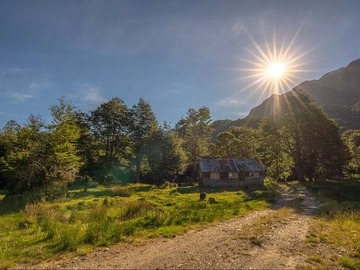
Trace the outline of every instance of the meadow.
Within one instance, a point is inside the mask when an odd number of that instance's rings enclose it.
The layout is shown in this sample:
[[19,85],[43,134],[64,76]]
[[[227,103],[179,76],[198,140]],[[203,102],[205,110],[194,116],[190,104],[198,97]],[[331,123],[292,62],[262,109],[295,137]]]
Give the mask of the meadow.
[[[209,189],[205,190],[198,187],[159,187],[147,185],[131,185],[127,186],[101,186],[93,188],[81,187],[73,188],[68,191],[66,198],[50,203],[46,202],[26,205],[19,209],[4,198],[4,193],[0,198],[0,227],[0,268],[12,267],[18,264],[33,264],[60,254],[72,252],[84,255],[96,247],[109,245],[121,242],[130,242],[158,236],[173,237],[184,232],[190,228],[196,228],[214,222],[238,216],[242,216],[252,211],[266,209],[275,201],[275,192],[270,188],[265,188],[248,192],[236,190]],[[200,200],[199,192],[206,192],[207,196],[206,200]],[[210,197],[215,198],[215,203],[208,203]]]
[[[314,248],[323,245],[329,245],[338,249],[339,253],[335,255],[332,259],[337,261],[344,267],[351,269],[360,269],[360,180],[355,180],[350,180],[333,181],[306,183],[307,187],[318,196],[320,202],[321,212],[319,216],[312,221],[311,228],[308,234],[307,240],[314,245]],[[329,263],[320,256],[315,256],[312,262],[317,268],[326,269]]]

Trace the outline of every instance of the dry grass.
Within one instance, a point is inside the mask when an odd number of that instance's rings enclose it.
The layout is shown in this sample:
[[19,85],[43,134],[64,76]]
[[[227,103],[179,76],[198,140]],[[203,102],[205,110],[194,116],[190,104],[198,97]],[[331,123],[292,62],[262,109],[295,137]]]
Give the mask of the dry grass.
[[212,197],[216,198],[217,204],[208,204],[199,200],[199,190],[193,187],[185,188],[156,188],[144,186],[114,186],[110,188],[100,187],[89,189],[85,192],[80,189],[71,191],[72,196],[65,201],[54,203],[27,204],[22,211],[0,216],[0,225],[2,229],[0,233],[0,267],[14,266],[15,263],[32,263],[44,260],[61,252],[81,252],[89,247],[104,246],[124,241],[131,241],[136,238],[143,238],[160,236],[171,237],[183,232],[191,226],[199,226],[211,222],[230,218],[236,215],[240,216],[252,211],[268,208],[270,200],[273,196],[272,192],[262,190],[252,194],[239,191],[207,191]]
[[317,219],[313,219],[310,230],[306,239],[317,247],[323,245],[328,246],[338,251],[327,259],[324,258],[319,264],[323,267],[328,268],[333,265],[334,255],[338,264],[349,269],[360,269],[360,185],[360,181],[356,180],[350,180],[346,181],[330,181],[319,183],[313,183],[309,185],[312,190],[316,192],[321,203],[321,214]]
[[291,217],[294,213],[295,210],[290,208],[282,208],[264,217],[259,220],[254,221],[251,225],[246,228],[246,230],[241,230],[235,238],[246,239],[250,240],[251,243],[255,245],[261,245],[264,237],[274,228],[281,224],[287,220],[291,219]]
[[112,196],[128,197],[131,196],[133,194],[133,190],[126,186],[116,185],[110,187],[109,191]]

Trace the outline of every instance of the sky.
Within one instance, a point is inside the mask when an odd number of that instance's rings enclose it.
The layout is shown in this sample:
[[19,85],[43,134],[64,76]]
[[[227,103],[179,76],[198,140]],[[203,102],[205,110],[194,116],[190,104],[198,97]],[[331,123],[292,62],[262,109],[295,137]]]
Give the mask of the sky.
[[288,91],[304,80],[319,79],[323,74],[347,65],[354,60],[360,58],[360,0],[275,1],[245,0],[165,0],[161,1],[151,0],[104,0],[98,1],[66,0],[36,1],[0,0],[0,128],[11,118],[23,125],[30,114],[40,114],[47,122],[51,121],[49,106],[57,103],[58,98],[65,97],[78,109],[87,113],[114,97],[119,97],[130,107],[143,98],[149,102],[160,123],[167,121],[174,125],[191,108],[209,107],[213,120],[243,118],[258,104],[275,92],[256,83],[254,65],[270,54],[265,48],[270,47],[273,54],[288,50],[286,60],[292,59],[297,65],[297,72],[282,91]]

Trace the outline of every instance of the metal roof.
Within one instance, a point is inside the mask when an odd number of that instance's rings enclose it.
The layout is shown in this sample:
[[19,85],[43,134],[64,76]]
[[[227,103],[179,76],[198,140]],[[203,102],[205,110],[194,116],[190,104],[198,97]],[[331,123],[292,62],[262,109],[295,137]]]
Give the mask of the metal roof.
[[206,158],[199,161],[200,172],[260,172],[265,170],[264,166],[255,158],[245,159],[214,159]]

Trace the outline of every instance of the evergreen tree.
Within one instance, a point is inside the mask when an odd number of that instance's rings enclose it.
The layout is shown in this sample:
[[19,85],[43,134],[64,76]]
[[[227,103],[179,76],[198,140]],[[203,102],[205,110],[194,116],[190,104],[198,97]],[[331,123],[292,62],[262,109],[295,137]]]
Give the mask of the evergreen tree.
[[131,143],[135,159],[135,165],[136,181],[139,182],[141,171],[141,164],[145,155],[148,151],[148,147],[151,139],[155,133],[159,131],[158,123],[149,103],[142,98],[141,98],[137,104],[132,107],[131,114]]
[[68,183],[73,181],[83,163],[78,151],[78,140],[80,137],[80,128],[76,120],[73,106],[68,102],[63,99],[59,99],[59,105],[54,105],[50,107],[51,113],[53,117],[53,120],[49,130],[50,132],[50,142],[53,153],[51,166],[51,170],[48,174],[48,181],[50,181],[60,188],[66,187]]
[[333,121],[329,120],[321,110],[312,102],[308,96],[301,91],[298,90],[287,97],[283,105],[284,127],[291,139],[289,141],[294,162],[294,171],[299,180],[332,177],[337,177],[342,175],[342,170],[345,160],[345,147],[341,140],[339,130]]
[[87,179],[88,176],[95,177],[96,173],[98,162],[99,155],[96,140],[91,130],[91,121],[90,116],[86,113],[79,111],[75,111],[74,117],[77,124],[80,129],[80,136],[77,143],[78,149],[78,154],[83,162],[83,166],[80,169],[79,174]]
[[183,146],[187,154],[188,158],[188,163],[192,165],[193,171],[193,178],[195,178],[197,170],[196,167],[200,157],[209,155],[209,143],[211,138],[211,134],[212,130],[210,125],[211,123],[211,117],[209,108],[205,107],[202,107],[197,110],[192,108],[188,109],[187,113],[187,117],[180,120],[176,125],[176,129],[179,135],[184,141]]
[[342,136],[342,139],[344,143],[347,147],[348,153],[348,161],[346,165],[346,169],[349,176],[355,176],[356,174],[360,174],[360,130],[349,130],[345,132],[344,132]]
[[233,127],[231,128],[230,129],[230,133],[234,135],[236,139],[235,142],[236,144],[234,145],[235,149],[235,154],[236,158],[253,158],[258,157],[257,150],[259,146],[259,135],[257,130],[252,128],[246,127]]
[[182,147],[182,141],[180,137],[165,123],[163,127],[153,134],[153,135],[149,141],[149,151],[146,156],[148,167],[148,174],[154,179],[156,184],[160,184],[167,180],[167,181],[174,180],[176,176],[184,171],[186,163],[186,155]]
[[131,119],[129,110],[123,101],[118,98],[114,98],[109,101],[100,105],[97,109],[91,112],[91,129],[95,139],[98,155],[98,181],[116,181],[118,177],[117,175],[124,171],[125,167],[129,165],[129,159],[131,155],[130,132],[130,125]]
[[294,164],[291,154],[288,142],[288,137],[285,131],[279,122],[272,118],[264,118],[260,124],[260,146],[259,153],[260,153],[262,162],[265,164],[267,171],[267,175],[273,179],[277,181],[282,180],[286,180],[291,174],[292,169]]
[[212,154],[210,155],[216,158],[236,158],[238,157],[236,149],[237,151],[240,142],[239,141],[235,136],[235,135],[229,132],[221,132],[217,137],[216,141],[214,145],[211,150]]

